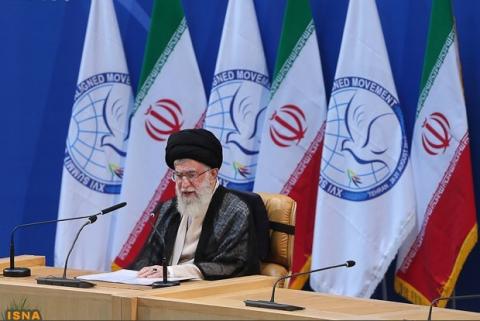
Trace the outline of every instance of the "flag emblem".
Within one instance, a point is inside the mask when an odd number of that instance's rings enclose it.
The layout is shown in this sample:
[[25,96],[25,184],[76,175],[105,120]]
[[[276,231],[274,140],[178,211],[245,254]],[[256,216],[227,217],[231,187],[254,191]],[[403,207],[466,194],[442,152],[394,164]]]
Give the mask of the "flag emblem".
[[426,119],[422,125],[422,145],[424,149],[428,154],[433,155],[443,154],[450,145],[451,136],[450,133],[450,125],[448,120],[445,115],[439,112],[434,112]]
[[166,141],[169,135],[180,130],[183,123],[182,114],[182,110],[179,104],[175,101],[171,99],[160,99],[155,104],[148,107],[145,113],[146,117],[145,122],[145,129],[148,135],[153,139],[159,141]]
[[128,74],[114,72],[97,74],[79,83],[77,87],[65,152],[64,167],[77,181],[92,190],[108,194],[119,194],[123,173],[123,160],[126,155],[125,147],[128,136],[128,124],[130,120],[129,106],[133,101],[126,101],[131,98],[130,91],[130,80]]
[[212,131],[221,142],[224,149],[224,155],[220,179],[239,184],[252,185],[256,166],[256,157],[251,157],[258,154],[261,127],[263,123],[266,108],[269,86],[268,76],[254,71],[243,69],[236,69],[222,72],[214,76],[212,92],[204,127]]
[[[321,178],[320,187],[328,193],[343,199],[355,201],[364,201],[380,196],[392,188],[401,176],[407,163],[408,151],[406,136],[401,121],[400,109],[398,99],[386,89],[373,81],[359,77],[343,77],[335,80],[326,122],[331,124],[325,134],[335,138],[324,143],[328,145],[324,150],[321,171]],[[385,135],[393,136],[395,144],[386,144]]]
[[275,145],[282,147],[288,147],[294,145],[298,145],[305,136],[306,128],[306,119],[305,114],[301,108],[292,104],[283,105],[278,111],[274,111],[274,112],[270,119],[270,136]]

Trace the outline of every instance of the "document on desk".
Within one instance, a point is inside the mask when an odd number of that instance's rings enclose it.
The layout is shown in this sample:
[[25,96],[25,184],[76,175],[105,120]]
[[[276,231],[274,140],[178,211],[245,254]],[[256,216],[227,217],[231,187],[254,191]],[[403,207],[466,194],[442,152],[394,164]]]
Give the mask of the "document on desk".
[[[85,280],[90,281],[101,281],[108,282],[129,284],[136,285],[150,285],[157,281],[163,281],[163,278],[141,278],[137,277],[138,271],[122,269],[114,272],[110,272],[78,276],[77,279]],[[171,281],[181,281],[190,279],[192,278],[186,277],[169,277],[168,280]]]

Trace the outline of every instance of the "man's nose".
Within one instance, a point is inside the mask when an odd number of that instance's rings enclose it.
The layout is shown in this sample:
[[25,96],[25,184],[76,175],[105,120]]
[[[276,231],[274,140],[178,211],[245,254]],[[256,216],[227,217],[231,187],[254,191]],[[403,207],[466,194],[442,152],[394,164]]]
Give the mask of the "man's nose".
[[185,176],[180,176],[181,178],[179,182],[182,187],[185,187],[192,186],[192,182]]

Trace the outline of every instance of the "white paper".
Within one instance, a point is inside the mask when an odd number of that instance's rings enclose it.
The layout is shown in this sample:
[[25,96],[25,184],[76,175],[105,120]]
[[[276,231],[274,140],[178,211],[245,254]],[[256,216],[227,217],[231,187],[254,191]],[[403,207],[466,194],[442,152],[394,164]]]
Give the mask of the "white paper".
[[[109,282],[118,283],[130,284],[137,285],[150,285],[157,281],[163,281],[163,278],[141,278],[137,277],[138,271],[122,269],[114,272],[109,272],[103,273],[78,276],[77,279]],[[169,277],[167,281],[179,281],[191,279],[190,277]]]

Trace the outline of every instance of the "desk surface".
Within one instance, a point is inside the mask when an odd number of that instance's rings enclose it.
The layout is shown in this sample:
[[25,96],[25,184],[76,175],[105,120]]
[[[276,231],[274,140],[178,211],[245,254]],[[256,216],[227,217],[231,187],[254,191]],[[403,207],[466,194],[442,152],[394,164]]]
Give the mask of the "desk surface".
[[[42,285],[37,285],[35,278],[41,276],[62,276],[62,269],[42,266],[31,266],[32,276],[27,278],[6,278],[0,275],[0,312],[3,313],[8,308],[25,301],[25,309],[39,309],[44,319],[143,319],[147,320],[172,319],[255,319],[259,320],[314,319],[336,320],[341,319],[368,319],[372,320],[397,319],[419,320],[428,318],[428,307],[402,303],[330,295],[312,292],[283,289],[277,289],[275,301],[279,303],[285,303],[303,306],[306,309],[293,312],[246,307],[243,301],[247,299],[256,300],[266,300],[270,298],[272,286],[276,278],[259,275],[215,281],[187,281],[176,287],[153,289],[143,286],[98,282],[96,287],[84,289]],[[476,313],[457,310],[435,308],[432,315],[434,320],[480,320],[480,313]],[[82,270],[69,270],[68,278],[88,273]],[[23,262],[37,262],[34,257],[26,256]],[[21,266],[29,266],[22,263]]]
[[[428,314],[428,307],[411,304],[339,296],[303,291],[284,289],[277,289],[275,301],[279,303],[285,303],[303,306],[306,309],[292,312],[246,307],[243,301],[247,299],[256,300],[269,300],[271,293],[271,286],[253,286],[239,283],[235,291],[226,279],[224,284],[218,283],[204,290],[198,289],[184,289],[169,293],[142,293],[137,300],[138,319],[255,319],[274,319],[278,320],[297,319],[323,319],[328,320],[349,319],[388,320],[395,319],[400,320],[404,319],[411,320],[426,319]],[[471,320],[480,320],[480,314],[476,313],[450,309],[434,308],[431,319],[438,320],[450,320],[454,319]],[[256,285],[261,281],[260,276],[256,280]],[[263,281],[269,283],[268,279]]]
[[[276,278],[261,276],[252,276],[228,280],[214,281],[187,281],[176,287],[152,289],[146,286],[129,285],[95,281],[96,287],[85,289],[36,284],[36,278],[40,276],[61,276],[64,269],[42,266],[31,266],[32,276],[24,278],[7,278],[0,275],[0,312],[4,312],[10,307],[21,304],[26,299],[25,309],[37,309],[41,312],[44,319],[107,319],[128,320],[137,319],[137,297],[147,293],[154,295],[172,295],[177,292],[183,292],[188,291],[189,295],[194,293],[199,296],[206,295],[220,287],[224,290],[234,291],[272,285]],[[68,278],[89,273],[89,271],[68,269]]]

